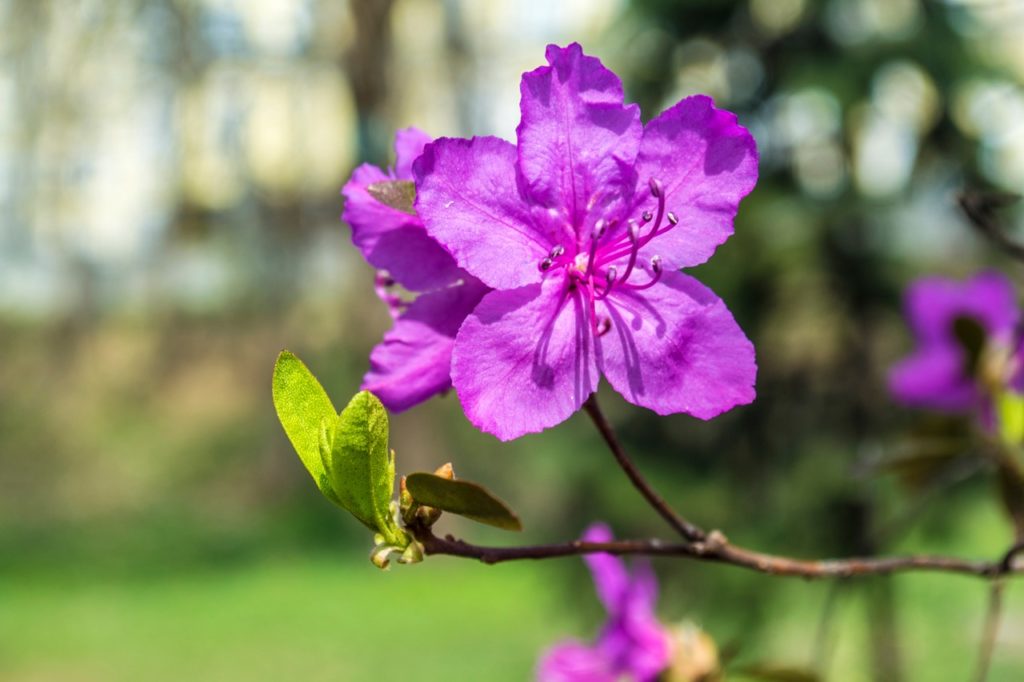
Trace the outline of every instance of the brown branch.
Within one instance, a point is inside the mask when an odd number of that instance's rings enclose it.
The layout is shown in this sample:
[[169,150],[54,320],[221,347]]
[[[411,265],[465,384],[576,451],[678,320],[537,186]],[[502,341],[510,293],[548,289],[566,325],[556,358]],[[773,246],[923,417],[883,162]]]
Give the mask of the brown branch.
[[1024,245],[1008,236],[996,215],[996,211],[1020,200],[1021,196],[1011,193],[985,192],[970,190],[966,190],[958,196],[958,203],[974,228],[998,247],[1018,260],[1024,260]]
[[698,526],[687,520],[674,511],[643,477],[625,452],[609,422],[601,410],[594,394],[589,397],[583,406],[608,446],[620,466],[629,478],[634,487],[639,491],[653,508],[685,539],[691,542],[699,542],[707,539],[707,533]]
[[678,557],[727,564],[771,575],[800,577],[808,579],[846,578],[914,571],[945,572],[987,578],[1024,574],[1024,567],[1016,566],[1004,556],[996,561],[975,561],[952,557],[925,555],[814,560],[803,560],[761,553],[733,545],[718,531],[708,532],[706,540],[686,543],[667,543],[657,540],[623,540],[601,543],[578,541],[559,544],[510,547],[493,547],[474,545],[450,536],[439,538],[427,529],[418,528],[413,531],[427,555],[446,555],[476,559],[488,565],[519,560],[535,560],[600,553],[610,554]]
[[1002,610],[1002,600],[1005,583],[1001,576],[993,581],[990,590],[988,606],[982,635],[979,647],[978,661],[974,679],[978,682],[983,682],[987,679],[999,629]]
[[727,564],[770,575],[793,576],[808,579],[844,578],[914,571],[948,572],[996,580],[1024,573],[1024,568],[1016,565],[1013,559],[1024,550],[1024,541],[1013,545],[997,561],[978,561],[946,556],[920,555],[889,557],[866,557],[820,560],[804,560],[762,553],[734,545],[718,530],[706,531],[680,516],[659,496],[641,475],[621,446],[611,426],[599,408],[595,396],[590,396],[584,407],[627,476],[652,507],[684,538],[685,543],[666,543],[659,540],[623,540],[601,543],[578,541],[559,544],[510,547],[493,547],[474,545],[450,536],[439,538],[427,527],[412,524],[409,528],[427,555],[446,555],[476,559],[488,564],[520,560],[535,560],[600,553],[619,555],[670,556]]

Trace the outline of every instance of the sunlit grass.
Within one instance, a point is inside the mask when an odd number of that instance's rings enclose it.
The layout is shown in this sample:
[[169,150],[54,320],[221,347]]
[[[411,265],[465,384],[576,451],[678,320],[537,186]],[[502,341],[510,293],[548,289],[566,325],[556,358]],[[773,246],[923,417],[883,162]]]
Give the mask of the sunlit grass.
[[542,647],[574,629],[554,611],[554,598],[535,566],[522,565],[488,569],[466,562],[444,560],[383,573],[366,564],[330,556],[294,556],[266,562],[127,581],[83,580],[69,574],[5,579],[0,590],[0,678],[11,680],[366,680],[527,679]]

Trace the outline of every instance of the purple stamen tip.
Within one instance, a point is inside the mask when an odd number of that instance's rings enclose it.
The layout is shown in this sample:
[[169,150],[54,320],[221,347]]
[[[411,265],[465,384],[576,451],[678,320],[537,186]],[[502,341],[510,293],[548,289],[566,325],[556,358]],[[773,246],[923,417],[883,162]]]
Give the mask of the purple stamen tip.
[[635,220],[630,219],[628,222],[628,233],[630,241],[636,243],[639,237],[639,226]]
[[606,279],[609,286],[612,284],[617,277],[617,269],[614,265],[608,268],[606,275]]
[[602,336],[608,332],[611,328],[611,320],[607,317],[603,317],[598,323],[595,331],[598,337]]
[[544,258],[539,264],[539,270],[543,272],[551,268],[553,264],[552,258]]
[[607,225],[604,219],[599,219],[595,224],[593,229],[592,236],[594,240],[600,239],[606,231]]
[[556,245],[551,251],[548,258],[554,259],[559,257],[564,254],[565,248],[561,245]]
[[656,255],[651,258],[650,263],[652,270],[656,275],[660,275],[662,271],[662,267],[661,260],[660,256]]
[[666,216],[668,220],[673,226],[678,224],[678,218],[673,212],[669,211]]
[[658,180],[654,178],[650,178],[649,183],[650,191],[652,195],[657,198],[660,198],[662,194],[662,188],[661,184]]
[[642,223],[646,223],[650,221],[653,217],[652,211],[646,210],[642,213],[641,220]]

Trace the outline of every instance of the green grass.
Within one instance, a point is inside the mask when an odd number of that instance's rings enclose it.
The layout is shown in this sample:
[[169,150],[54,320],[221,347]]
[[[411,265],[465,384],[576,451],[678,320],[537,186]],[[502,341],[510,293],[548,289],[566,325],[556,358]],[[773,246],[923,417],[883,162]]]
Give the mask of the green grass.
[[[581,564],[573,560],[491,566],[439,556],[417,565],[378,572],[354,545],[337,554],[275,549],[269,539],[262,559],[247,553],[204,562],[174,561],[177,554],[165,552],[163,560],[106,550],[107,560],[65,559],[65,564],[26,560],[0,572],[0,680],[15,682],[267,680],[339,681],[528,680],[543,649],[566,636],[588,637],[599,628],[600,610]],[[726,650],[737,644],[736,667],[764,662],[805,668],[814,663],[821,612],[835,583],[773,578],[718,565],[662,560],[656,564],[665,590],[658,611],[664,622],[695,620]],[[937,574],[900,575],[893,583],[900,658],[907,680],[968,680],[974,667],[986,600],[986,583],[972,578]],[[831,682],[870,682],[873,634],[867,615],[865,581],[844,582],[832,614],[825,669]],[[966,505],[948,530],[955,543],[911,535],[903,551],[945,551],[971,557],[986,557],[1005,543],[1006,526],[994,504]],[[1007,584],[1004,617],[990,682],[1024,680],[1024,580]]]
[[0,679],[81,681],[158,680],[451,680],[456,679],[527,680],[540,649],[573,629],[568,619],[560,619],[536,566],[524,565],[488,569],[469,562],[447,561],[380,572],[369,565],[322,556],[285,558],[266,563],[190,572],[183,575],[114,581],[53,576],[4,578],[0,595]]

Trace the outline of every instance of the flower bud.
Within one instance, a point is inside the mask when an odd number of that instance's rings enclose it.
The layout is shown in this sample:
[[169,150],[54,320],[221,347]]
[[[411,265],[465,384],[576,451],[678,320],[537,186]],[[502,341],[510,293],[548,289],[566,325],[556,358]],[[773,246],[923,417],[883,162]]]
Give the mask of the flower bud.
[[694,624],[688,622],[672,627],[669,631],[672,653],[669,667],[664,676],[665,682],[709,682],[720,679],[720,665],[717,647],[711,637]]

